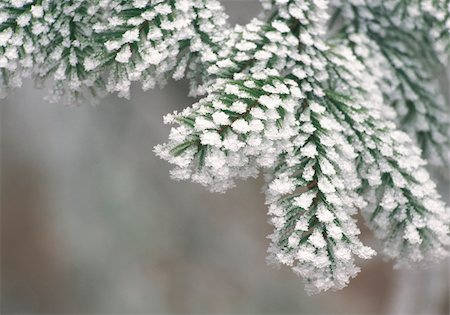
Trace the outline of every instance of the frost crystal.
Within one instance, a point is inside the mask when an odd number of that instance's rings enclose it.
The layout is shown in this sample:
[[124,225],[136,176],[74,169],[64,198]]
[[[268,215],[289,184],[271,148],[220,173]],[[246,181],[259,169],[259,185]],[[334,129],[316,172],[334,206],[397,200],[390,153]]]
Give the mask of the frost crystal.
[[[299,99],[288,94],[270,94],[261,89],[262,85],[272,86],[272,93],[279,93],[277,85],[282,84],[287,90],[298,88],[296,82],[271,75],[266,75],[265,79],[258,79],[248,76],[233,80],[226,80],[213,85],[209,90],[207,96],[191,107],[180,113],[174,113],[173,118],[180,126],[171,129],[171,141],[155,148],[156,153],[161,157],[167,160],[176,167],[172,172],[172,176],[176,179],[190,179],[208,187],[213,191],[223,192],[233,186],[236,178],[255,177],[261,168],[267,168],[274,164],[278,155],[289,145],[290,138],[298,132],[298,123],[294,115],[294,111],[299,105]],[[265,96],[269,96],[277,95],[278,102],[276,109],[268,107],[260,100]],[[255,88],[247,88],[248,82],[253,82]]]
[[[266,193],[269,209],[278,208],[277,212],[269,212],[275,231],[270,237],[272,243],[268,250],[270,263],[291,265],[293,270],[304,278],[306,291],[311,294],[331,289],[340,289],[346,286],[351,278],[355,277],[359,270],[355,263],[355,257],[367,259],[374,255],[374,251],[361,243],[357,237],[360,232],[352,215],[356,213],[358,208],[366,204],[355,192],[359,184],[356,171],[349,160],[350,156],[343,155],[341,147],[348,147],[344,150],[353,150],[343,136],[336,138],[334,145],[325,147],[320,140],[320,134],[327,134],[333,130],[322,128],[305,133],[300,124],[299,142],[304,144],[295,145],[281,155],[271,175]],[[322,114],[317,114],[307,108],[301,114],[308,123],[317,124]],[[317,155],[305,155],[303,149],[311,144],[317,147]],[[324,172],[321,166],[325,160],[332,171]],[[298,160],[293,166],[291,160]],[[343,168],[339,165],[349,165]],[[293,142],[298,142],[294,137]]]
[[407,6],[388,6],[386,1],[375,0],[347,0],[336,3],[345,18],[345,23],[340,32],[358,58],[377,81],[386,103],[394,107],[398,115],[398,120],[419,146],[432,164],[440,165],[444,164],[449,165],[450,159],[450,119],[444,97],[439,85],[436,74],[441,72],[442,66],[446,63],[450,41],[450,10],[446,1],[424,1],[410,1]]
[[86,102],[105,92],[113,92],[128,98],[132,82],[140,82],[145,90],[165,83],[171,78],[178,80],[184,77],[190,82],[190,95],[201,97],[194,105],[165,116],[164,123],[173,124],[167,143],[155,147],[155,153],[174,166],[170,173],[174,179],[197,182],[213,191],[224,192],[235,185],[236,179],[245,179],[263,173],[267,182],[264,188],[270,221],[274,229],[269,238],[268,260],[275,265],[289,265],[304,281],[308,294],[343,288],[359,271],[357,259],[370,259],[376,252],[361,243],[355,215],[360,211],[381,243],[381,251],[399,266],[428,263],[447,257],[450,243],[450,210],[441,199],[427,169],[427,163],[441,165],[449,162],[450,145],[448,112],[437,76],[447,63],[450,46],[450,6],[448,1],[316,0],[261,0],[265,12],[245,25],[229,26],[223,8],[217,0],[68,0],[0,0],[0,97],[7,89],[20,86],[23,77],[32,77],[42,85],[48,77],[52,87],[50,100],[64,99],[69,102]]

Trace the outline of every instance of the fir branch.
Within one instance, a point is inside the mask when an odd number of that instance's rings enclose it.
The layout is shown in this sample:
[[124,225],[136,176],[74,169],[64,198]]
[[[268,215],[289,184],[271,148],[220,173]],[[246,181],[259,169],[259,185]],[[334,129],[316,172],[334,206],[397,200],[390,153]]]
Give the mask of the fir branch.
[[[434,165],[450,164],[450,141],[448,136],[450,131],[450,124],[447,107],[436,77],[442,67],[447,61],[447,48],[449,44],[450,22],[447,1],[428,3],[417,1],[392,1],[389,5],[383,2],[373,1],[366,1],[355,3],[351,1],[342,1],[338,7],[343,17],[339,38],[346,38],[354,53],[367,68],[367,72],[376,77],[386,102],[397,110],[399,125],[420,145],[424,156]],[[383,72],[377,69],[382,64]]]
[[269,248],[269,261],[276,264],[285,264],[293,267],[293,270],[304,278],[306,292],[313,294],[330,289],[337,290],[346,286],[350,278],[355,277],[359,270],[355,265],[355,257],[367,259],[374,255],[374,251],[362,244],[357,237],[360,232],[353,217],[357,209],[365,206],[365,202],[355,192],[359,182],[352,161],[355,157],[353,149],[346,139],[341,135],[342,127],[330,114],[322,104],[325,100],[320,98],[312,102],[301,115],[300,133],[293,139],[292,144],[280,158],[268,181],[266,196],[271,222],[276,229],[270,237],[272,243]]
[[170,172],[174,179],[190,179],[210,188],[210,190],[223,192],[234,185],[235,178],[246,178],[256,176],[261,168],[267,168],[274,164],[278,155],[282,153],[285,147],[298,130],[295,114],[301,93],[294,81],[280,78],[274,70],[256,75],[235,75],[234,80],[220,80],[210,88],[208,96],[181,112],[166,116],[166,122],[171,123],[177,122],[179,126],[171,130],[168,143],[155,147],[155,152],[161,157],[177,167]]
[[[274,231],[270,238],[269,261],[288,265],[304,279],[306,290],[310,294],[343,288],[357,273],[356,258],[370,258],[375,252],[362,244],[354,216],[360,209],[374,233],[382,242],[383,252],[401,265],[439,260],[448,255],[450,224],[450,213],[426,170],[421,154],[442,161],[449,157],[449,125],[447,112],[434,75],[436,69],[442,67],[450,47],[450,1],[398,0],[333,0],[334,14],[331,18],[328,0],[262,0],[265,14],[244,26],[229,27],[223,7],[215,0],[69,0],[6,0],[0,2],[0,95],[11,87],[20,86],[22,78],[31,76],[41,84],[52,82],[52,100],[63,98],[69,102],[86,102],[105,92],[116,92],[119,96],[128,97],[132,82],[141,82],[144,89],[165,84],[169,78],[190,80],[192,96],[205,95],[198,102],[182,111],[167,115],[164,122],[178,124],[170,130],[169,142],[155,147],[156,154],[175,166],[170,175],[175,179],[194,181],[220,193],[235,185],[235,180],[254,177],[263,172],[267,181],[264,190]],[[329,21],[339,30],[327,35]],[[417,145],[397,125],[411,135]]]

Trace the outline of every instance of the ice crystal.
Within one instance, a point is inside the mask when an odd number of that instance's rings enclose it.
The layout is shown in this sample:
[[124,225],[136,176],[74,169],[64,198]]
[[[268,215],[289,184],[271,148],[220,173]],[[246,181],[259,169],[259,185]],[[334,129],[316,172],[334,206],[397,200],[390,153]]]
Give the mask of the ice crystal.
[[129,97],[132,82],[140,82],[145,90],[184,77],[190,82],[190,95],[202,97],[192,106],[165,116],[164,122],[172,125],[167,143],[155,147],[155,153],[174,166],[170,173],[175,180],[188,180],[199,183],[212,191],[224,192],[235,185],[237,180],[265,174],[266,184],[263,189],[273,230],[269,238],[268,260],[273,264],[290,266],[304,281],[308,294],[344,288],[359,271],[358,260],[371,258],[376,252],[361,242],[355,215],[360,212],[381,243],[381,252],[401,266],[437,261],[448,255],[450,224],[450,211],[437,192],[436,186],[427,170],[427,161],[436,164],[449,163],[449,123],[445,101],[436,74],[446,65],[450,46],[450,6],[448,1],[404,0],[287,0],[261,0],[264,12],[245,25],[229,26],[223,6],[216,0],[69,0],[0,0],[0,94],[20,85],[24,77],[32,77],[41,84],[51,84],[51,100],[64,99],[69,102],[86,102],[105,92],[117,93],[120,97]]

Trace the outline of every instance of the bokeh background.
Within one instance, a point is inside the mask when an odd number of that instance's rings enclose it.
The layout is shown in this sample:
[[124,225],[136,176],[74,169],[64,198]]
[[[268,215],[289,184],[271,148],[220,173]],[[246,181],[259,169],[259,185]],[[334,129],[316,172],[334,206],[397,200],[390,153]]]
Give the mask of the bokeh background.
[[[311,297],[306,296],[301,280],[285,267],[279,270],[268,267],[264,260],[271,226],[267,223],[266,209],[261,191],[262,179],[245,181],[224,195],[210,193],[196,184],[175,182],[169,179],[167,163],[155,157],[151,148],[167,139],[168,127],[162,124],[162,115],[191,104],[195,101],[186,97],[188,91],[186,81],[172,82],[164,89],[144,92],[136,86],[129,101],[112,96],[104,98],[98,106],[67,107],[61,104],[49,104],[44,100],[45,90],[35,89],[30,81],[1,101],[1,314],[27,313],[88,314],[281,314],[449,314],[449,261],[424,269],[394,271],[390,262],[385,262],[379,257],[368,262],[359,262],[363,270],[344,291],[327,293]],[[261,9],[257,0],[223,0],[224,5],[231,15],[231,23],[245,23]],[[441,192],[448,198],[448,169],[434,169]],[[377,244],[360,219],[365,242],[377,248]]]

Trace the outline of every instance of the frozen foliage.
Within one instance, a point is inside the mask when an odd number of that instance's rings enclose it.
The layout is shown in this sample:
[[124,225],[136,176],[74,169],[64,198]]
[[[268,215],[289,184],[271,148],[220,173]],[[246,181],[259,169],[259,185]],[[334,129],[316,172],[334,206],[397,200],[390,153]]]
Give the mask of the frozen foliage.
[[[376,235],[383,241],[383,251],[388,256],[396,259],[397,266],[406,265],[421,261],[426,262],[441,259],[447,255],[446,247],[450,244],[449,229],[450,210],[441,199],[425,167],[426,162],[420,157],[420,151],[405,133],[396,129],[395,124],[387,119],[381,93],[376,88],[376,84],[367,80],[363,66],[349,53],[345,53],[346,49],[342,49],[341,54],[337,54],[329,62],[339,62],[333,68],[335,72],[330,79],[333,85],[341,85],[341,90],[345,91],[357,86],[359,82],[364,81],[366,89],[359,93],[353,93],[351,97],[331,91],[327,91],[329,109],[336,118],[344,122],[344,133],[350,141],[357,152],[356,165],[359,175],[363,182],[359,190],[370,204],[362,211]],[[343,81],[343,72],[352,67],[352,78]]]
[[[450,24],[448,1],[397,1],[363,0],[344,0],[335,2],[344,18],[339,35],[347,39],[347,43],[372,74],[376,76],[386,102],[394,107],[398,114],[398,119],[403,128],[414,138],[432,164],[449,164],[450,155],[449,130],[450,121],[446,104],[436,76],[442,66],[447,60],[447,52],[449,48]],[[383,65],[382,71],[376,68],[379,64]],[[378,60],[378,65],[374,64],[374,60]]]
[[157,146],[155,150],[158,155],[176,166],[170,174],[176,179],[189,179],[208,187],[213,191],[223,192],[234,184],[234,178],[255,177],[261,168],[271,167],[289,144],[291,138],[299,132],[298,123],[294,114],[299,106],[301,93],[295,81],[279,78],[274,70],[269,72],[251,76],[237,74],[233,80],[220,79],[211,88],[211,92],[202,100],[179,113],[169,114],[165,118],[168,123],[177,122],[180,126],[172,129],[169,136],[170,142],[161,146]]
[[355,256],[366,259],[374,255],[374,251],[361,243],[357,236],[360,232],[352,215],[365,206],[365,202],[354,190],[361,184],[352,160],[357,157],[352,147],[341,133],[343,128],[322,105],[323,99],[318,99],[317,102],[305,102],[305,108],[300,117],[301,122],[300,133],[292,139],[291,145],[280,157],[270,175],[266,193],[269,212],[275,231],[270,237],[272,243],[269,249],[269,261],[293,266],[293,270],[304,278],[307,293],[316,293],[330,289],[342,289],[360,270],[355,264]]
[[70,102],[84,100],[103,92],[113,92],[128,98],[132,81],[140,82],[145,90],[170,79],[189,79],[191,96],[201,96],[199,101],[184,110],[167,115],[163,120],[173,125],[167,143],[155,147],[155,153],[173,165],[171,176],[177,180],[190,180],[220,193],[236,185],[236,180],[257,176],[262,172],[267,180],[264,190],[273,232],[269,237],[268,262],[277,265],[287,265],[303,278],[307,292],[311,294],[344,288],[359,271],[357,260],[370,258],[376,253],[361,242],[355,215],[361,213],[381,244],[381,251],[400,266],[436,261],[447,256],[450,230],[450,211],[441,199],[426,169],[426,159],[433,163],[447,163],[449,151],[449,124],[445,101],[434,73],[445,64],[450,46],[450,7],[448,1],[415,0],[375,1],[361,0],[313,0],[262,0],[264,13],[244,26],[229,26],[222,6],[216,0],[90,0],[55,1],[5,0],[0,2],[0,91],[19,86],[23,77],[32,76],[40,82],[51,77],[53,84],[52,100],[62,97]]
[[90,94],[96,95],[95,88],[101,86],[98,75],[85,65],[87,57],[102,47],[91,40],[92,26],[100,17],[100,7],[93,2],[83,1],[44,1],[1,1],[0,9],[0,92],[8,86],[20,86],[22,77],[26,77],[32,75],[40,82],[48,78],[53,79],[53,88],[51,93],[50,100],[57,100],[63,95],[67,96],[67,101],[74,101],[83,95]]
[[[42,12],[33,5],[33,1],[1,1],[0,6],[0,96],[6,92],[4,90],[6,86],[17,87],[22,84],[22,77],[27,77],[31,75],[33,64],[32,54],[35,49],[34,43],[36,38],[43,32],[43,26],[39,22]],[[39,26],[34,27],[35,24],[39,24]],[[31,21],[35,22],[32,26]]]
[[228,35],[225,29],[226,17],[219,2],[213,0],[209,1],[201,0],[194,1],[182,0],[177,1],[157,0],[150,1],[138,0],[133,1],[111,0],[106,3],[111,9],[109,13],[109,18],[93,26],[98,35],[98,39],[104,43],[104,50],[98,57],[91,60],[93,67],[106,65],[108,78],[107,85],[108,90],[117,92],[121,96],[128,96],[131,81],[141,81],[144,89],[153,88],[157,82],[162,85],[171,74],[176,79],[183,77],[187,68],[196,73],[188,75],[193,78],[199,69],[205,63],[218,61],[217,53],[220,49],[219,43]]

